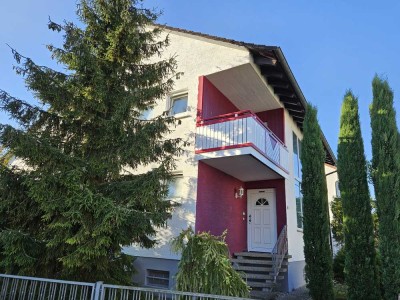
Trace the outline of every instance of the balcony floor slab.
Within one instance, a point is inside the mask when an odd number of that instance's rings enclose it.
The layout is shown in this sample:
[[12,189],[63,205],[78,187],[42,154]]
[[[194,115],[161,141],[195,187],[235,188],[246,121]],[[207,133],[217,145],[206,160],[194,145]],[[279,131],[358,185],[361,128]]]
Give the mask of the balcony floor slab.
[[263,180],[269,180],[283,178],[287,178],[288,174],[272,163],[251,147],[243,147],[245,148],[222,150],[202,153],[196,155],[196,160],[201,160],[205,163],[224,172],[225,173],[245,182]]

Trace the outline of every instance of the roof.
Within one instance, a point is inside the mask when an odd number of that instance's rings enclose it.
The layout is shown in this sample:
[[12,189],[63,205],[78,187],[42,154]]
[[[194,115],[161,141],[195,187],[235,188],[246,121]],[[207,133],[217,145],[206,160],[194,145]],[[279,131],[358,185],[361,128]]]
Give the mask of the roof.
[[[269,46],[250,43],[214,36],[202,33],[173,27],[164,25],[157,25],[162,28],[173,31],[201,37],[212,40],[239,46],[244,47],[251,53],[255,64],[257,64],[264,78],[273,89],[275,94],[279,99],[302,131],[305,114],[307,107],[307,102],[292,72],[280,47],[276,46]],[[326,154],[325,162],[332,165],[336,165],[336,158],[321,130],[321,138],[323,142]]]

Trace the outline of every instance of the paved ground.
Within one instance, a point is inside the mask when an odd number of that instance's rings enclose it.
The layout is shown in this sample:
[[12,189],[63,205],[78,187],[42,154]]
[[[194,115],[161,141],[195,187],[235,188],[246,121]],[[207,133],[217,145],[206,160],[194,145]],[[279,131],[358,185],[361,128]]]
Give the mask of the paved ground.
[[305,287],[302,287],[295,290],[290,293],[276,295],[278,296],[273,299],[277,300],[311,300],[313,299],[309,296],[308,291]]

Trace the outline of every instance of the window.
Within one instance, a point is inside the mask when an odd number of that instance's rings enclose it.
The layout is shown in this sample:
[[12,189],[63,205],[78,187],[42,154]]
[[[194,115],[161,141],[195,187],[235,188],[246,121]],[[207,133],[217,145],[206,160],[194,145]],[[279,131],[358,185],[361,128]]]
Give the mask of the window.
[[179,174],[174,175],[171,181],[169,182],[168,187],[168,194],[167,199],[174,200],[172,199],[182,198],[183,196],[183,186],[184,188],[183,174],[179,173]]
[[303,197],[301,191],[301,186],[300,182],[296,181],[295,186],[295,190],[296,206],[297,224],[297,228],[302,229],[303,229]]
[[142,112],[139,118],[145,120],[151,120],[153,117],[154,112],[153,108],[149,108],[143,111]]
[[186,94],[182,95],[171,97],[170,104],[170,115],[176,115],[187,111],[188,109],[188,96],[189,95]]
[[341,197],[339,185],[339,181],[336,181],[335,183],[336,197],[339,198]]
[[264,198],[261,198],[257,200],[256,203],[257,206],[268,206],[269,204],[268,200]]
[[301,142],[298,138],[294,132],[293,133],[293,148],[294,158],[293,156],[294,164],[294,176],[296,177],[301,181],[302,172],[301,168],[302,169],[300,157],[301,149]]
[[168,288],[169,288],[169,271],[147,269],[146,280],[146,285],[155,287]]
[[301,142],[295,133],[293,131],[293,155],[294,167],[295,189],[296,212],[297,218],[297,228],[302,229],[303,229],[303,197],[301,192],[302,170],[301,162],[300,158],[301,148]]

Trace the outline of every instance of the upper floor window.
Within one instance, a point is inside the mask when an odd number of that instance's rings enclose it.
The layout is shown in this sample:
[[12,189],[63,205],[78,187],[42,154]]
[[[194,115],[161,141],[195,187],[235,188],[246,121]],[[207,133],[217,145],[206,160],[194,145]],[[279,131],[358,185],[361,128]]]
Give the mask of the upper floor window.
[[302,173],[302,169],[300,157],[301,149],[301,142],[295,133],[293,131],[293,149],[294,157],[293,155],[294,165],[294,176],[300,180],[301,182]]
[[170,115],[174,116],[181,113],[188,111],[188,95],[186,94],[182,94],[180,95],[174,96],[170,98]]
[[303,198],[301,190],[302,172],[302,167],[300,158],[301,150],[301,141],[293,131],[293,159],[294,165],[293,165],[295,181],[295,198],[296,204],[297,226],[298,229],[303,229]]
[[339,183],[339,181],[336,181],[335,183],[336,197],[339,198],[341,197]]

